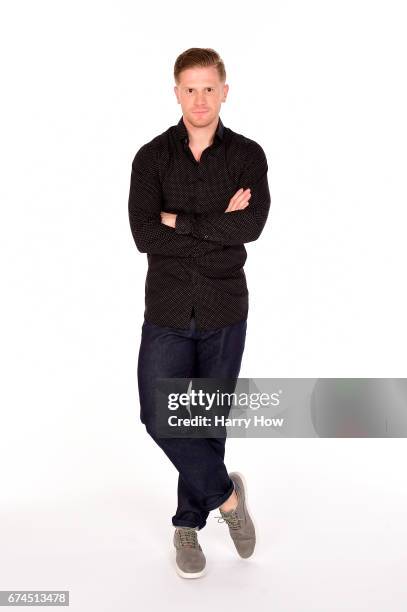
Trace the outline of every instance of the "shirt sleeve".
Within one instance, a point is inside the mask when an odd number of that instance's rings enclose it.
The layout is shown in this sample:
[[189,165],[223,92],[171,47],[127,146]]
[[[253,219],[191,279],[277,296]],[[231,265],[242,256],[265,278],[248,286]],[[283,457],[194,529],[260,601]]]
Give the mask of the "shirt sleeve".
[[[248,206],[242,210],[219,213],[178,213],[176,220],[175,229],[178,234],[186,236],[190,235],[197,238],[225,245],[238,245],[257,240],[262,232],[268,216],[271,200],[267,178],[268,166],[265,154],[261,146],[253,140],[247,150],[246,163],[239,179],[240,187],[251,189],[251,195]],[[229,203],[225,201],[225,211]]]
[[160,214],[162,207],[162,194],[158,163],[158,151],[150,142],[141,147],[136,154],[132,163],[131,177],[128,204],[128,212],[131,231],[137,248],[141,253],[158,254],[166,256],[189,257],[198,257],[214,250],[221,250],[222,246],[213,242],[208,243],[201,239],[190,235],[181,235],[172,228],[162,223]]

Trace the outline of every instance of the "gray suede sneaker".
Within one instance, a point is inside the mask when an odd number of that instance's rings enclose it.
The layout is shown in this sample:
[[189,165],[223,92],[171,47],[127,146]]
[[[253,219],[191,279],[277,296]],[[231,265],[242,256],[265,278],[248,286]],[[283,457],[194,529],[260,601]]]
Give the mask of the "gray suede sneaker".
[[177,527],[174,533],[173,541],[176,551],[176,570],[179,575],[184,578],[197,578],[203,576],[205,572],[206,559],[201,547],[198,542],[197,533],[197,528],[185,527]]
[[226,522],[229,528],[229,532],[238,553],[243,558],[249,558],[253,553],[256,542],[255,528],[247,507],[247,496],[245,482],[241,473],[232,471],[229,475],[234,485],[238,501],[237,507],[229,512],[225,512],[219,509],[221,516],[218,516],[218,522]]

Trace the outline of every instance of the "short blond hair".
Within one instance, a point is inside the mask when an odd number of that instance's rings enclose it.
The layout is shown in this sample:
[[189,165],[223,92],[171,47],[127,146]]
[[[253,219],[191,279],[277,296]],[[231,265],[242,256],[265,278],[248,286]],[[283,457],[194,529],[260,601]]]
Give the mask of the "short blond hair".
[[179,84],[180,78],[180,74],[183,70],[196,67],[207,67],[214,66],[217,70],[221,81],[226,82],[226,73],[223,61],[218,53],[213,48],[189,48],[178,56],[175,62],[174,69],[174,77],[176,84]]

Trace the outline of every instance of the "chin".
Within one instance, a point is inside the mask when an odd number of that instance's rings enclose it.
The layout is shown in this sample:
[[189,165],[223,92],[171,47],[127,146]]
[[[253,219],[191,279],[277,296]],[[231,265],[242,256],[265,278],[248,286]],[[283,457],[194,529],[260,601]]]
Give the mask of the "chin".
[[209,112],[201,115],[193,113],[191,115],[188,120],[193,124],[202,125],[202,123],[208,124],[212,122],[213,120],[213,115]]

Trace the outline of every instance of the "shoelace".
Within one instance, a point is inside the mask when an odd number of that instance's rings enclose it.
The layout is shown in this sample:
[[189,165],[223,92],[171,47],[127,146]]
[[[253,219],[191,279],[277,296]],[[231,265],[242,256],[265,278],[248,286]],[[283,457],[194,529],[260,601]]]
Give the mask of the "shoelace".
[[226,522],[231,529],[240,529],[240,522],[244,519],[240,519],[237,514],[235,509],[230,514],[218,516],[214,518],[218,518],[218,523]]
[[197,534],[195,528],[179,528],[178,531],[181,546],[187,546],[197,548],[198,546]]

